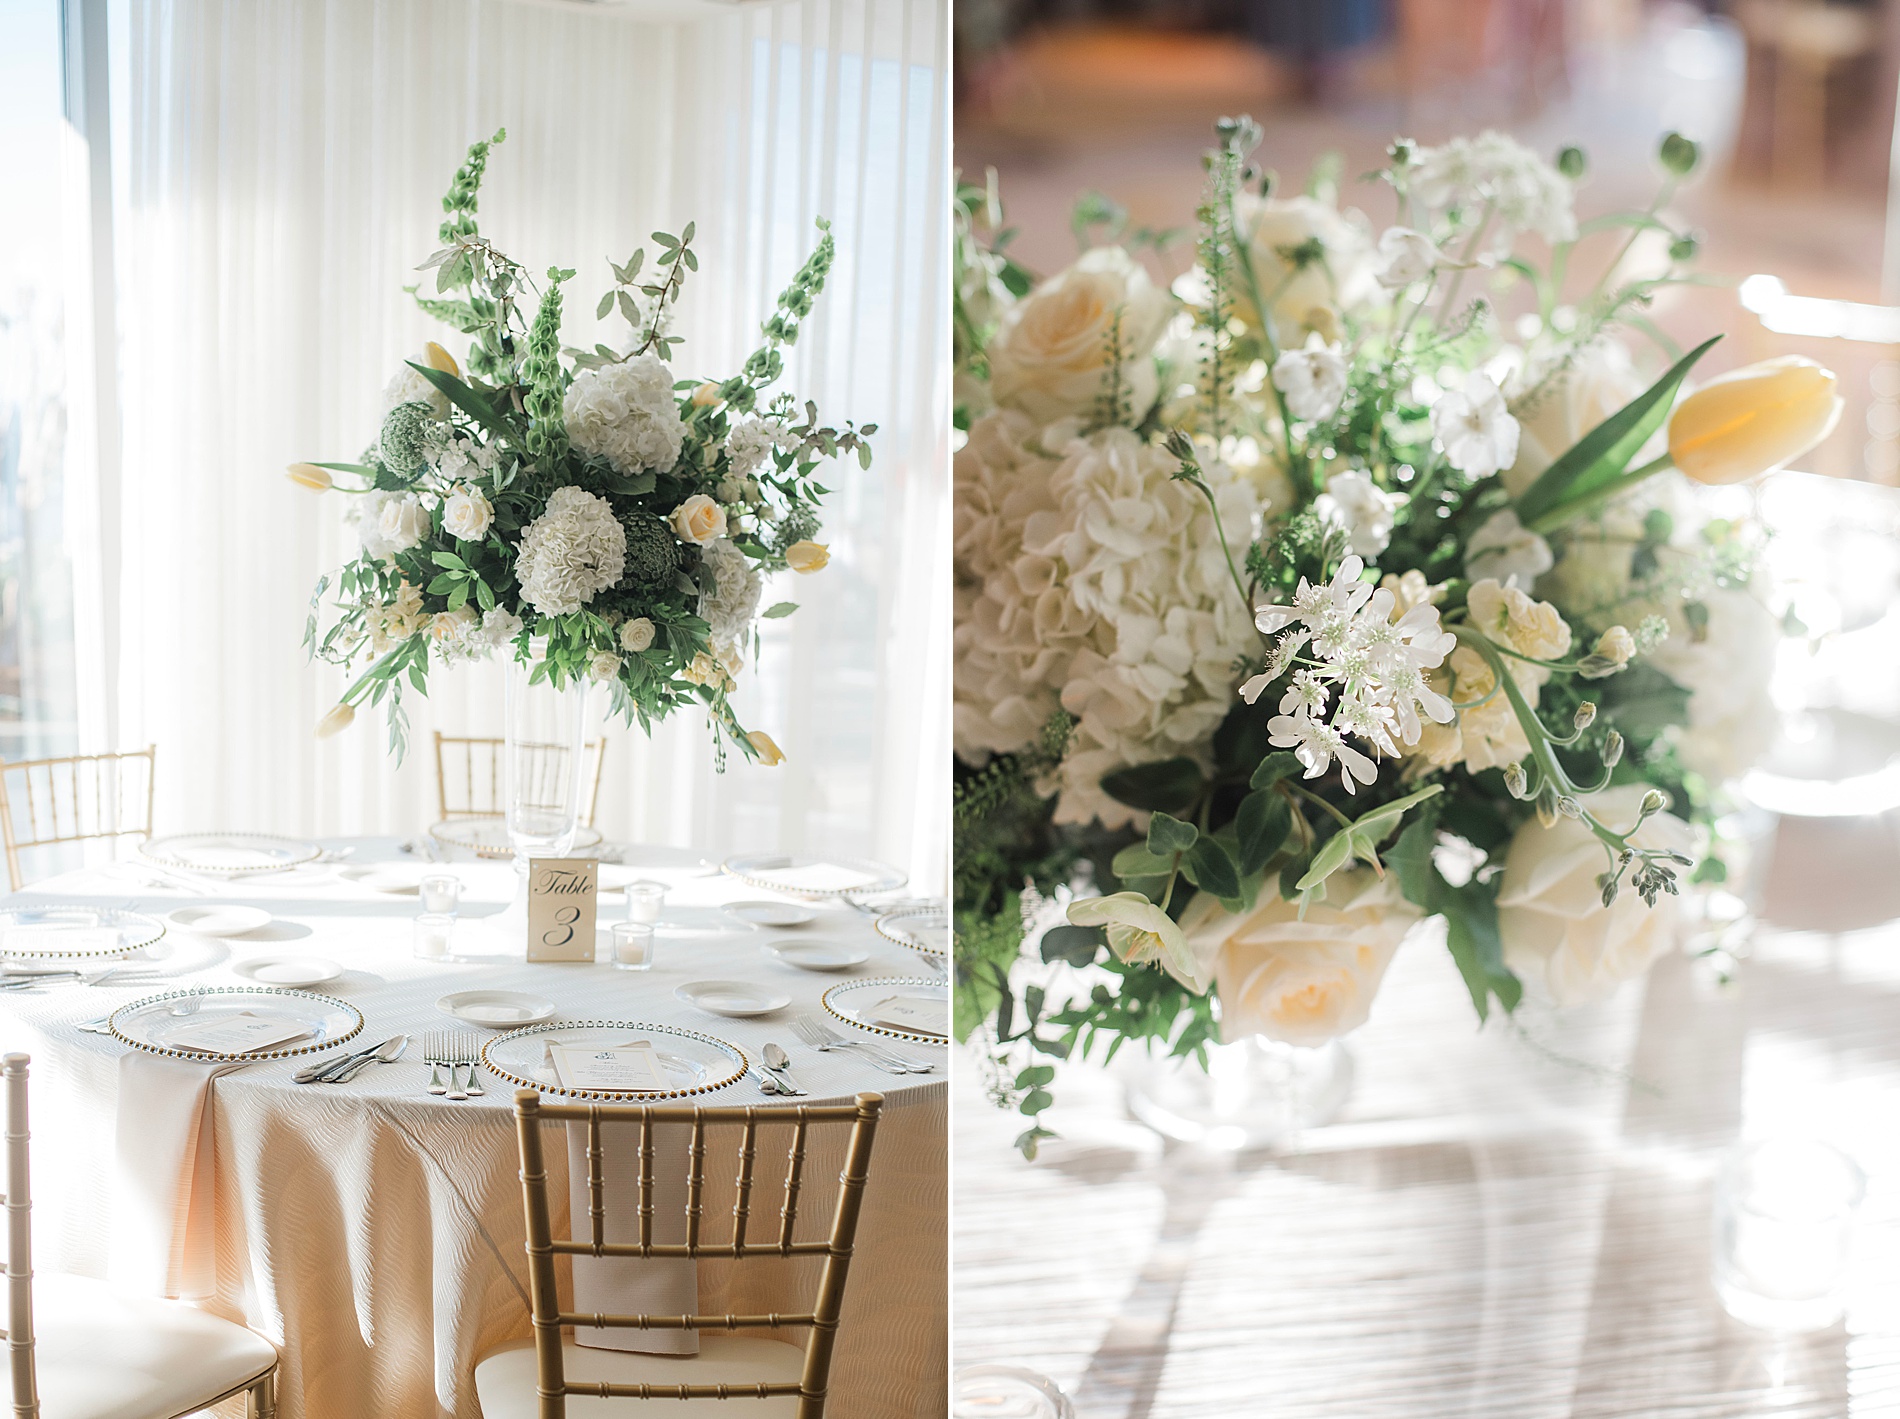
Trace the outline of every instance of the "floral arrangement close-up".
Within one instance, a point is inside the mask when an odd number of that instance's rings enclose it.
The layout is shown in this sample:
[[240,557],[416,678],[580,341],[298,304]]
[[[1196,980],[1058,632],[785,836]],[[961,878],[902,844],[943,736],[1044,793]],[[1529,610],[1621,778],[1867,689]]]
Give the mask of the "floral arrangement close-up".
[[[868,469],[875,425],[824,427],[814,404],[768,393],[826,281],[834,243],[822,220],[817,245],[785,290],[740,373],[716,381],[675,377],[673,317],[687,274],[698,269],[693,227],[651,234],[658,256],[648,267],[645,247],[612,268],[613,285],[598,298],[596,320],[624,319],[622,348],[599,342],[589,351],[562,344],[563,287],[576,272],[550,268],[543,286],[481,234],[475,219],[480,185],[495,135],[472,145],[443,202],[442,247],[423,264],[434,291],[409,288],[422,310],[472,339],[463,364],[436,342],[389,381],[378,439],[354,462],[295,463],[288,475],[306,488],[349,492],[362,552],[314,593],[305,643],[319,658],[361,672],[318,729],[324,735],[346,728],[360,703],[385,704],[392,751],[405,750],[404,685],[426,694],[430,668],[482,658],[503,647],[555,688],[588,681],[610,686],[613,711],[645,728],[689,702],[705,705],[718,742],[767,765],[780,759],[770,735],[743,728],[728,698],[749,655],[756,658],[758,621],[792,614],[795,602],[761,608],[763,577],[775,572],[817,573],[829,560],[819,536],[820,463],[847,454]],[[334,585],[338,616],[323,628],[323,599]]]
[[[1034,1156],[1059,1059],[1114,1056],[1127,1043],[1205,1063],[1209,1046],[1249,1039],[1322,1047],[1364,1024],[1400,944],[1440,932],[1480,1023],[1532,996],[1562,1008],[1606,998],[1675,942],[1679,894],[1723,879],[1725,788],[1769,747],[1776,725],[1767,685],[1780,639],[1800,626],[1778,610],[1760,560],[1768,529],[1705,491],[1778,469],[1825,438],[1842,409],[1831,372],[1795,356],[1696,378],[1716,339],[1682,350],[1653,316],[1659,299],[1692,282],[1698,239],[1669,215],[1670,198],[1698,166],[1697,145],[1670,133],[1657,154],[1661,185],[1649,208],[1579,220],[1572,201],[1588,159],[1573,147],[1548,160],[1493,132],[1429,147],[1397,140],[1362,201],[1394,216],[1377,232],[1322,166],[1302,193],[1255,161],[1261,130],[1244,118],[1220,123],[1189,260],[1098,196],[1077,204],[1078,260],[1042,281],[1012,261],[995,182],[959,192],[956,309],[956,1031],[987,1046],[991,1096],[1029,1121],[1018,1145]],[[1615,252],[1590,283],[1581,258],[1600,243]]]

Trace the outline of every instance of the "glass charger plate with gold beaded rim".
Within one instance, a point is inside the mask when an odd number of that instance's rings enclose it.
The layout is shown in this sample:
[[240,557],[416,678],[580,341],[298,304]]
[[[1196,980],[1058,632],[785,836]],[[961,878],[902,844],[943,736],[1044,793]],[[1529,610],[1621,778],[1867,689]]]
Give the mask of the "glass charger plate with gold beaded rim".
[[[497,817],[470,817],[444,820],[431,826],[429,836],[442,847],[463,849],[472,852],[479,858],[496,860],[513,859],[515,851],[505,820]],[[597,830],[583,825],[577,828],[571,850],[575,856],[588,855],[587,850],[603,846],[603,835]]]
[[[108,1028],[115,1038],[142,1051],[172,1058],[218,1061],[283,1059],[323,1051],[356,1037],[364,1027],[364,1017],[354,1005],[321,993],[285,987],[202,987],[152,996],[121,1006],[108,1017]],[[227,1052],[168,1045],[166,1035],[181,1027],[250,1010],[262,1010],[292,1018],[310,1027],[307,1033],[278,1047]]]
[[937,903],[925,903],[900,908],[883,913],[874,920],[874,927],[880,935],[921,955],[940,961],[948,958],[949,924],[947,908]]
[[[641,1102],[687,1097],[715,1092],[743,1079],[751,1063],[744,1049],[715,1035],[680,1027],[647,1022],[557,1021],[513,1031],[486,1041],[481,1051],[483,1065],[494,1075],[515,1085],[562,1097]],[[561,1086],[547,1057],[546,1045],[552,1043],[604,1050],[642,1039],[650,1041],[671,1087],[657,1091],[627,1092],[565,1088]]]
[[723,871],[747,885],[810,900],[854,897],[894,891],[908,881],[906,873],[873,859],[767,853],[755,853],[730,856],[723,864]]
[[879,977],[842,983],[825,991],[820,1001],[830,1015],[861,1031],[914,1043],[944,1045],[948,1043],[947,1036],[874,1022],[861,1018],[861,1012],[894,994],[944,1002],[948,1014],[947,986],[945,981],[902,977]]
[[156,943],[166,935],[166,926],[155,918],[133,911],[79,904],[0,907],[0,958],[29,959],[107,958],[125,956]]
[[316,861],[322,854],[322,846],[309,840],[262,833],[217,831],[176,834],[142,843],[137,850],[142,858],[161,867],[217,877],[233,878],[282,871]]

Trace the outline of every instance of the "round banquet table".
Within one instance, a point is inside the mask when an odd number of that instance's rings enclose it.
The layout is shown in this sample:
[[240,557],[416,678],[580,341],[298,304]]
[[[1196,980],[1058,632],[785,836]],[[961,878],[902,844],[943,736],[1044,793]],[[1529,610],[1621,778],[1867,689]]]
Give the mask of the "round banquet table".
[[[560,1019],[681,1025],[740,1046],[755,1063],[766,1040],[784,1044],[812,1103],[874,1090],[885,1098],[831,1379],[830,1412],[842,1419],[927,1419],[946,1410],[946,1088],[941,1047],[903,1046],[941,1062],[937,1073],[889,1076],[852,1051],[815,1052],[790,1031],[792,1013],[820,1014],[822,991],[848,978],[932,976],[921,957],[875,934],[871,917],[842,903],[813,903],[819,920],[794,932],[752,928],[719,911],[721,903],[765,896],[684,852],[634,849],[636,870],[606,866],[604,884],[651,877],[670,886],[651,971],[506,958],[447,962],[415,959],[410,938],[419,899],[353,882],[346,869],[389,860],[429,869],[390,838],[329,841],[344,858],[190,891],[124,863],[69,873],[7,898],[12,905],[76,899],[165,915],[183,906],[241,902],[270,910],[275,924],[250,935],[215,940],[171,928],[139,981],[0,991],[0,1046],[32,1055],[35,1268],[128,1280],[126,1259],[158,1257],[136,1280],[250,1325],[280,1346],[279,1408],[285,1419],[356,1419],[371,1414],[479,1416],[471,1371],[484,1354],[531,1333],[512,1086],[485,1072],[486,1096],[457,1102],[429,1095],[419,1036],[429,1030],[480,1031],[436,1010],[438,997],[469,988],[523,990],[555,1001]],[[354,1049],[406,1031],[413,1041],[402,1061],[368,1067],[346,1086],[296,1085],[290,1076],[311,1058],[259,1061],[216,1076],[184,1170],[197,1181],[166,1227],[130,1201],[151,1190],[138,1105],[122,1097],[122,1081],[165,1061],[76,1026],[144,996],[187,987],[251,985],[234,968],[271,951],[330,957],[346,974],[317,989],[355,1005],[366,1021]],[[701,1312],[786,1310],[811,1291],[816,1268],[772,1260],[699,1264]],[[471,860],[442,865],[464,883],[456,952],[495,952],[476,916],[499,912],[514,888],[511,865]],[[694,979],[739,979],[776,986],[792,1007],[755,1020],[714,1017],[676,999],[675,987]],[[762,949],[778,935],[849,937],[870,959],[846,972],[801,972]],[[800,1218],[822,1233],[835,1195],[836,1161],[814,1148]],[[692,1103],[781,1105],[745,1078]],[[566,1225],[566,1148],[547,1148],[556,1230]],[[602,890],[600,936],[622,912],[616,891]],[[719,1178],[709,1153],[708,1217],[717,1215]]]

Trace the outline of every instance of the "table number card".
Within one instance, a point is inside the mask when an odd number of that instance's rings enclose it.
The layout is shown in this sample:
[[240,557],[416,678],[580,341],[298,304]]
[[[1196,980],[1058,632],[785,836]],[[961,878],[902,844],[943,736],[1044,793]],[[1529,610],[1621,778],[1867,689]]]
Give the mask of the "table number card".
[[528,961],[594,961],[598,889],[598,861],[594,859],[530,859],[529,876],[527,957]]

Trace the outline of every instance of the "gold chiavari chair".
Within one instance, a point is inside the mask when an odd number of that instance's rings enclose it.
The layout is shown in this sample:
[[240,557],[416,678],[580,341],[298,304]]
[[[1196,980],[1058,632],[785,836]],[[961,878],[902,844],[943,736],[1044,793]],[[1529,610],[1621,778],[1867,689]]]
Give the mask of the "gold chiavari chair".
[[[600,1416],[646,1414],[643,1400],[725,1400],[719,1414],[746,1419],[823,1419],[831,1363],[882,1097],[860,1093],[852,1104],[787,1108],[550,1104],[530,1089],[515,1094],[534,1336],[485,1358],[475,1369],[477,1396],[484,1419],[567,1419],[569,1397],[576,1397],[575,1415]],[[811,1311],[762,1315],[581,1314],[561,1310],[557,1293],[556,1256],[702,1258],[824,1257]],[[590,1237],[586,1239],[553,1237],[542,1136],[543,1120],[586,1125]],[[827,1237],[797,1240],[798,1203],[807,1146],[816,1130],[849,1130],[840,1187]],[[654,1129],[664,1125],[690,1126],[685,1242],[653,1243]],[[617,1243],[605,1241],[604,1129],[639,1129],[639,1170],[636,1195],[639,1241]],[[764,1238],[748,1235],[759,1125],[790,1125],[791,1135],[776,1227]],[[707,1135],[737,1130],[736,1191],[730,1234],[720,1241],[701,1235]],[[573,1326],[700,1330],[697,1356],[657,1355],[582,1347],[562,1341],[562,1329]],[[737,1329],[806,1329],[805,1344],[729,1334]]]
[[20,850],[97,839],[127,837],[150,838],[155,780],[155,745],[142,751],[0,762],[0,825],[11,888],[17,891],[25,885]]
[[[434,733],[440,819],[495,818],[504,816],[503,779],[503,739],[443,735],[440,731]],[[555,744],[524,745],[524,760],[530,802],[551,803],[558,799],[568,748]],[[587,761],[583,766],[581,823],[592,827],[601,786],[605,743],[596,739],[585,746]]]
[[138,1419],[178,1419],[243,1392],[251,1419],[273,1416],[278,1356],[274,1346],[248,1329],[178,1302],[124,1293],[93,1279],[53,1274],[35,1277],[32,1269],[29,1184],[28,1055],[13,1052],[0,1065],[6,1092],[6,1338],[13,1419]]

